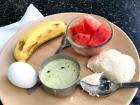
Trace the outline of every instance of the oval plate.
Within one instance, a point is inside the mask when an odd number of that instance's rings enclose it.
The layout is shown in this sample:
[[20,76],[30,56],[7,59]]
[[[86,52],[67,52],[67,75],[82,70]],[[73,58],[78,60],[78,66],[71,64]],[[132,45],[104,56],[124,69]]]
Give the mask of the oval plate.
[[[86,93],[80,90],[80,88],[76,88],[78,89],[70,96],[62,98],[55,97],[48,94],[43,91],[43,89],[39,88],[36,92],[31,95],[27,95],[26,90],[24,89],[18,88],[10,84],[7,78],[7,71],[8,67],[11,63],[15,62],[15,60],[13,56],[13,52],[15,45],[22,35],[32,27],[32,26],[37,25],[41,22],[45,21],[54,20],[62,20],[66,22],[67,23],[69,22],[74,18],[85,14],[83,13],[60,13],[58,14],[47,16],[44,18],[35,22],[28,23],[27,25],[20,30],[10,39],[1,52],[0,57],[0,97],[4,105],[128,105],[132,100],[137,90],[138,89],[121,89],[107,97],[103,98],[99,98],[90,96]],[[112,23],[111,24],[114,29],[114,34],[115,32],[113,39],[109,45],[108,48],[113,48],[118,50],[131,56],[132,56],[135,61],[136,65],[136,73],[133,79],[133,81],[138,81],[139,79],[139,57],[136,49],[134,45],[130,39],[128,37],[122,30]],[[29,63],[37,70],[39,70],[39,68],[42,62],[48,57],[54,53],[56,49],[59,45],[62,37],[59,37],[46,43],[39,47],[33,54],[30,58],[28,62]],[[88,58],[86,57],[81,56],[74,52],[72,48],[67,48],[62,52],[68,55],[73,57],[79,61],[81,66],[81,77],[83,77],[91,73],[86,67],[87,62]]]

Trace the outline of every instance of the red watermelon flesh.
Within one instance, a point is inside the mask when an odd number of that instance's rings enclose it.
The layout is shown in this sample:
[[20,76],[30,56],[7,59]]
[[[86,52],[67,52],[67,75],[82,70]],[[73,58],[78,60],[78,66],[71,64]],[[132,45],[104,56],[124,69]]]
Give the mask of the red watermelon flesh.
[[107,29],[107,28],[102,25],[101,27],[100,25],[100,27],[94,34],[88,44],[89,46],[93,46],[94,45],[95,46],[100,45],[106,41],[107,41],[111,34],[111,31]]
[[80,18],[79,22],[69,28],[70,32],[72,32],[72,38],[77,44],[85,46],[96,46],[100,45],[104,42],[110,37],[111,33],[112,32],[105,27],[103,26],[105,25],[101,25],[103,24],[91,16],[84,16]]
[[103,24],[96,19],[89,15],[87,16],[85,16],[81,17],[80,21],[81,19],[81,22],[83,22],[85,30],[87,31],[85,32],[91,34],[91,35],[95,33],[98,28]]
[[74,34],[81,33],[85,33],[85,29],[84,28],[83,23],[79,23],[81,22],[77,23],[69,28],[69,31],[73,33]]
[[87,45],[90,40],[90,34],[79,33],[74,35],[72,36],[74,37],[72,37],[75,42],[80,45],[87,46]]

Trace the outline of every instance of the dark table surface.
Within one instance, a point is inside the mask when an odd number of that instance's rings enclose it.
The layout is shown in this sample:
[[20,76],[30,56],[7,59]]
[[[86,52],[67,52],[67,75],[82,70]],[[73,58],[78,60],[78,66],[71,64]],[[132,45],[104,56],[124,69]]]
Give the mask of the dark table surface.
[[[140,55],[140,42],[139,44],[140,38],[140,0],[0,0],[0,26],[2,26],[18,21],[22,17],[30,3],[33,3],[40,11],[44,16],[56,13],[65,12],[82,12],[95,14],[100,15],[106,18],[110,21],[117,25],[126,32],[131,39],[134,43]],[[140,92],[138,92],[131,104],[132,105],[140,105]]]

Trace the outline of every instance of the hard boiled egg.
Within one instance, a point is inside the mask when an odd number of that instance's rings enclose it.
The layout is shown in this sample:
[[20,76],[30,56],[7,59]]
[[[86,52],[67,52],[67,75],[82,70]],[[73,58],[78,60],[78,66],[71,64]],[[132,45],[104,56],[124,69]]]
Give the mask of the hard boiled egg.
[[11,64],[8,69],[8,78],[11,83],[16,86],[22,88],[30,88],[34,86],[36,84],[37,80],[37,74],[35,70],[32,66],[27,63],[23,62],[16,62],[12,64]]

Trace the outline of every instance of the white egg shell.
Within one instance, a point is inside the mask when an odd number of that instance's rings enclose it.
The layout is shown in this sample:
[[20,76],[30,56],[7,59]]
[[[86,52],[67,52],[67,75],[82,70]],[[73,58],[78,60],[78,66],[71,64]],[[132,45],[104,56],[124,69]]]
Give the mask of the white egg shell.
[[16,62],[12,64],[11,64],[8,69],[8,78],[11,83],[16,86],[22,88],[30,88],[34,86],[36,84],[37,80],[37,74],[35,70],[32,66],[27,63],[23,62]]

